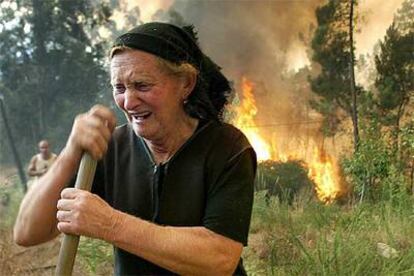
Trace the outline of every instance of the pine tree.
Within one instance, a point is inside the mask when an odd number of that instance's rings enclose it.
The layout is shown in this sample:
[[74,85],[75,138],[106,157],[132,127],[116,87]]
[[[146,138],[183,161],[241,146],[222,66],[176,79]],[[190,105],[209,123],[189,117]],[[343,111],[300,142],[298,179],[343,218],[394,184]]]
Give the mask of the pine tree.
[[313,59],[320,67],[320,74],[310,79],[312,89],[319,97],[311,102],[312,107],[324,116],[323,132],[327,135],[334,135],[338,130],[340,122],[346,117],[351,117],[354,128],[354,143],[356,148],[359,140],[358,129],[358,122],[356,110],[356,102],[357,94],[363,89],[355,85],[355,81],[353,77],[354,59],[353,51],[354,51],[353,39],[354,23],[355,18],[353,11],[357,3],[353,0],[343,0],[339,1],[335,0],[330,0],[327,4],[317,9],[316,14],[318,25],[312,41]]
[[380,42],[380,52],[375,58],[377,76],[375,84],[378,90],[378,103],[383,124],[393,126],[394,132],[394,141],[395,149],[399,150],[399,136],[401,125],[401,120],[406,112],[407,108],[414,96],[414,18],[410,16],[414,12],[409,7],[414,5],[414,0],[408,0],[403,3],[402,7],[398,12],[393,23],[388,29],[384,40]]

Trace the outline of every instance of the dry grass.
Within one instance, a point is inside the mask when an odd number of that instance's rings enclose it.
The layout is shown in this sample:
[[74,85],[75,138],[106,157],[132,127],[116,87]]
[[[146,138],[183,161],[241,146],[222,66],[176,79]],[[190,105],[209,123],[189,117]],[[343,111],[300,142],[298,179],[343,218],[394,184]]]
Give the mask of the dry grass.
[[[258,193],[255,198],[255,202],[248,248],[244,252],[245,264],[249,275],[400,275],[414,275],[414,198],[398,206],[394,206],[389,202],[383,202],[351,206],[323,205],[315,201],[298,203],[293,206],[282,204],[273,199],[267,203],[263,194]],[[378,246],[381,242],[398,254],[390,258],[378,251]]]
[[[0,201],[0,275],[27,275],[31,276],[44,275],[54,275],[56,265],[61,243],[61,236],[44,244],[27,248],[18,246],[12,241],[12,228],[18,209],[21,200],[23,196],[20,187],[15,184],[19,182],[14,170],[1,168],[0,183],[0,199],[7,197],[9,199],[7,203]],[[80,247],[75,263],[73,275],[111,275],[113,270],[112,265],[112,247],[103,243],[81,238]]]

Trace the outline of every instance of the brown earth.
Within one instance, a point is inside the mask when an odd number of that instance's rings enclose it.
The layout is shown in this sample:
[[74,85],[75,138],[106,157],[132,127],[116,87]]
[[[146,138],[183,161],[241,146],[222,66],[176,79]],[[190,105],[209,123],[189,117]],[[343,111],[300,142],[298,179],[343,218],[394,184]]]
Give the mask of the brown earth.
[[[27,275],[31,276],[44,275],[54,275],[61,242],[61,235],[53,240],[38,246],[26,247],[22,247],[15,244],[12,239],[12,226],[9,221],[12,216],[11,205],[0,204],[0,275]],[[12,188],[17,178],[17,171],[12,167],[8,167],[0,166],[0,189]],[[73,275],[88,275],[87,269],[81,264],[78,256],[74,265]],[[106,269],[99,269],[95,275],[112,275],[112,267],[106,265]]]
[[[60,247],[60,237],[41,245],[26,248],[18,246],[12,242],[12,236],[11,231],[4,230],[1,234],[0,247],[0,270],[3,275],[29,275],[33,276],[42,275],[54,275],[55,270]],[[85,275],[81,266],[77,260],[75,266],[73,275]]]

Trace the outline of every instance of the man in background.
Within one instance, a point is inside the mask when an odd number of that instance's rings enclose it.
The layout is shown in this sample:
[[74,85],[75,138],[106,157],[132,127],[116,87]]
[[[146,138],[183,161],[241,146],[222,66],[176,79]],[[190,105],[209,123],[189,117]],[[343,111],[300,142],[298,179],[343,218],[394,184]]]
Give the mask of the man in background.
[[[28,171],[28,175],[35,178],[35,180],[47,172],[47,171],[56,159],[57,155],[55,153],[51,152],[49,148],[49,144],[47,140],[43,140],[38,143],[39,153],[33,156],[29,164]],[[29,186],[30,187],[33,182],[34,181],[30,181]]]

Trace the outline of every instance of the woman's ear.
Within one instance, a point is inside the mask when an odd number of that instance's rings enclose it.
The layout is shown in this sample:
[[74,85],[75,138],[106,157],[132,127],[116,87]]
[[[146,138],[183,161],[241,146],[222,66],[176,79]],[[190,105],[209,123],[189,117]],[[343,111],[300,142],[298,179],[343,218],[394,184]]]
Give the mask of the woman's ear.
[[190,71],[183,74],[182,79],[182,84],[183,92],[184,92],[182,96],[184,101],[186,99],[187,99],[191,93],[193,91],[197,81],[197,73],[194,71]]

